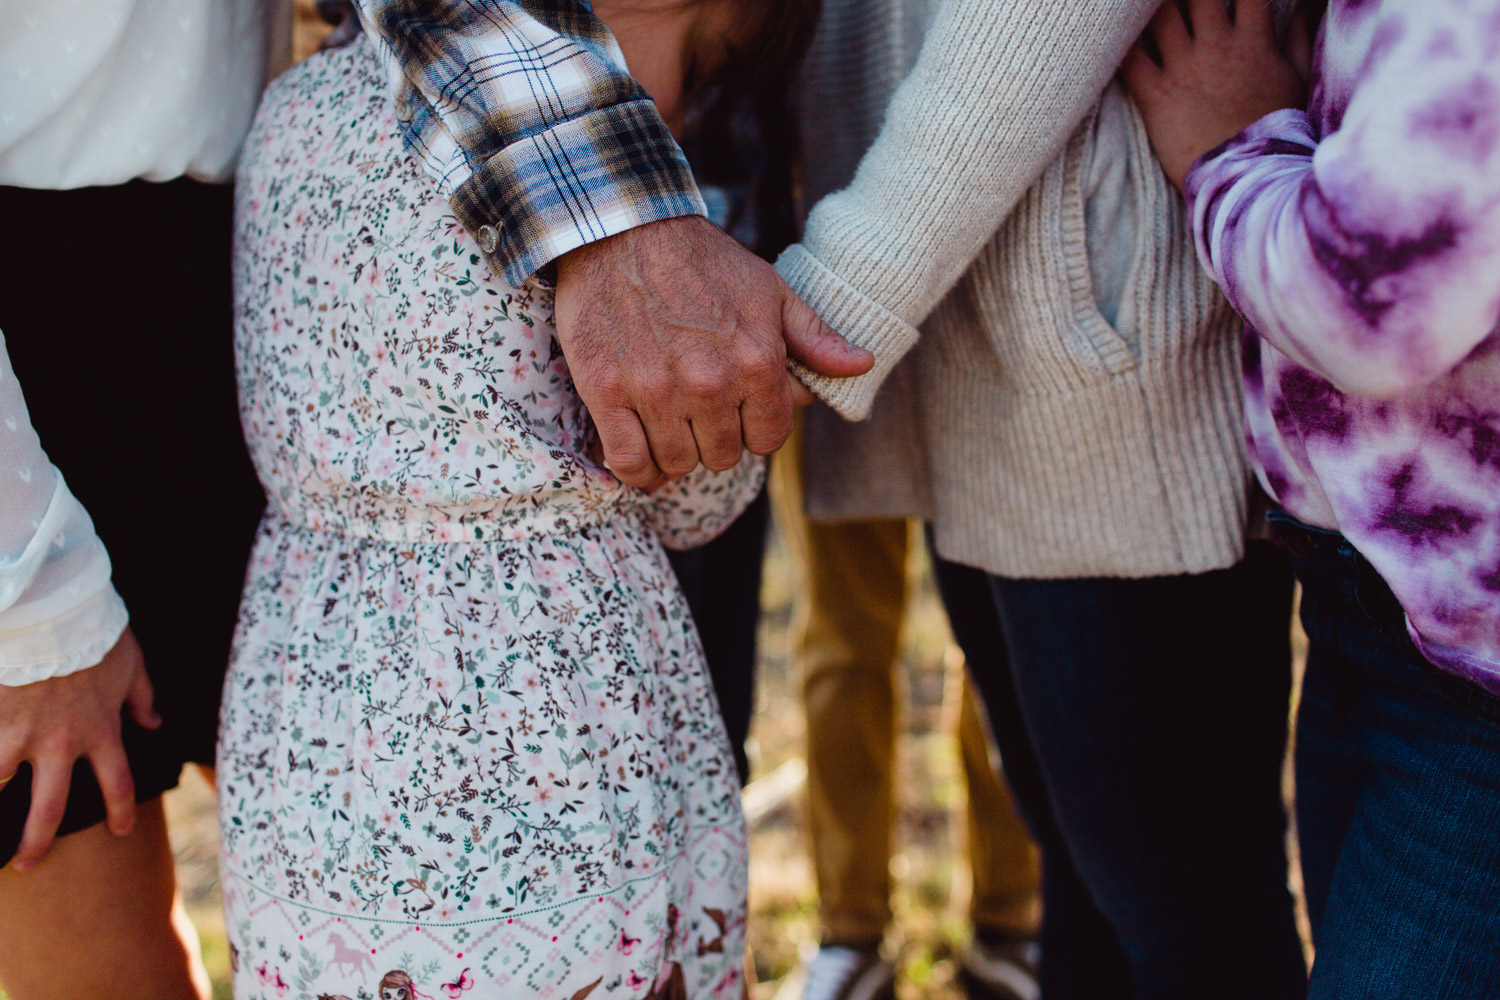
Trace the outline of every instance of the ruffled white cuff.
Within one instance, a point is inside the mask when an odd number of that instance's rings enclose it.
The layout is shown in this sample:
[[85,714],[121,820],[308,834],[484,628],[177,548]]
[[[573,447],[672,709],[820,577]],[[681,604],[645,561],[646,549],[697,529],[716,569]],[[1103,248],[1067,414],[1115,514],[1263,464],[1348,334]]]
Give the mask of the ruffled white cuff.
[[0,567],[0,680],[0,686],[18,686],[68,674],[97,664],[118,640],[128,621],[126,607],[111,583],[111,565],[106,550],[94,532],[89,516],[58,475],[47,509],[37,521],[35,531],[24,552]]
[[0,630],[0,686],[19,686],[70,674],[97,664],[119,639],[129,621],[126,606],[112,585],[107,582],[104,587],[60,615],[49,620],[15,628]]

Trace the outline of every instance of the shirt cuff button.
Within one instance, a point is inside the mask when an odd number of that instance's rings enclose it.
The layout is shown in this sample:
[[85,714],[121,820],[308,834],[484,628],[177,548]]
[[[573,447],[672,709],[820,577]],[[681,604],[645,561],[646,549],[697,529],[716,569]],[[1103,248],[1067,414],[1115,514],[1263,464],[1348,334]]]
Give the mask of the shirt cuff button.
[[499,242],[499,233],[494,225],[485,225],[478,228],[477,237],[482,251],[487,254],[493,254],[497,250]]
[[410,103],[405,96],[399,96],[395,102],[395,113],[398,120],[404,123],[412,121],[414,114],[412,107]]

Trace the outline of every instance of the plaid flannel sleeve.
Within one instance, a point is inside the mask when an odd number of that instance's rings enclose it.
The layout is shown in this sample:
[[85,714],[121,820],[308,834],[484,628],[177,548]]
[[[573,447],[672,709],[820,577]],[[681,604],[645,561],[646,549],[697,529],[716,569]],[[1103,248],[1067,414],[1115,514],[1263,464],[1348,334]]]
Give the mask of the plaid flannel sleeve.
[[362,21],[375,40],[397,89],[396,107],[406,143],[450,202],[458,219],[477,238],[493,269],[516,286],[572,249],[649,222],[706,212],[686,160],[650,98],[628,73],[618,45],[584,0],[358,0]]

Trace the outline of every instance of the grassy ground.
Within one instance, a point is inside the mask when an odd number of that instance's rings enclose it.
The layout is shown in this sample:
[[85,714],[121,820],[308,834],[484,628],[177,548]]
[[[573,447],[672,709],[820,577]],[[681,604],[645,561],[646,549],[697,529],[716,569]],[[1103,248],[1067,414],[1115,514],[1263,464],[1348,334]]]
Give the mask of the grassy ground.
[[[890,942],[900,957],[903,999],[956,997],[954,957],[966,941],[963,905],[967,897],[967,868],[953,843],[960,827],[963,790],[952,721],[959,693],[961,664],[930,581],[925,575],[909,613],[900,655],[907,696],[902,737],[898,746],[900,806],[891,868],[896,886],[892,902],[897,917]],[[795,968],[799,950],[809,947],[816,937],[816,892],[801,828],[797,799],[751,831],[751,945],[763,997],[774,996],[776,982]],[[767,566],[760,648],[759,701],[752,731],[752,777],[768,774],[803,750],[803,722],[794,669],[788,654],[792,579],[778,545],[773,542]]]

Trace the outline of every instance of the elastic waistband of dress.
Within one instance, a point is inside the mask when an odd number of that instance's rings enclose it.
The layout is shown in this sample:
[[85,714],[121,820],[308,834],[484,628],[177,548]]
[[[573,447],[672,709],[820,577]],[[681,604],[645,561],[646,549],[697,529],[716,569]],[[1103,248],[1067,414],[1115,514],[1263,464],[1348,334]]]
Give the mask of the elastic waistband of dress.
[[465,511],[392,504],[387,511],[371,511],[369,503],[360,503],[358,512],[340,510],[336,503],[317,503],[294,508],[273,501],[267,515],[296,529],[348,537],[389,542],[451,544],[518,541],[530,538],[574,533],[587,528],[626,522],[638,525],[645,514],[628,492],[602,498],[597,506],[561,513],[543,503],[532,507],[513,504]]

